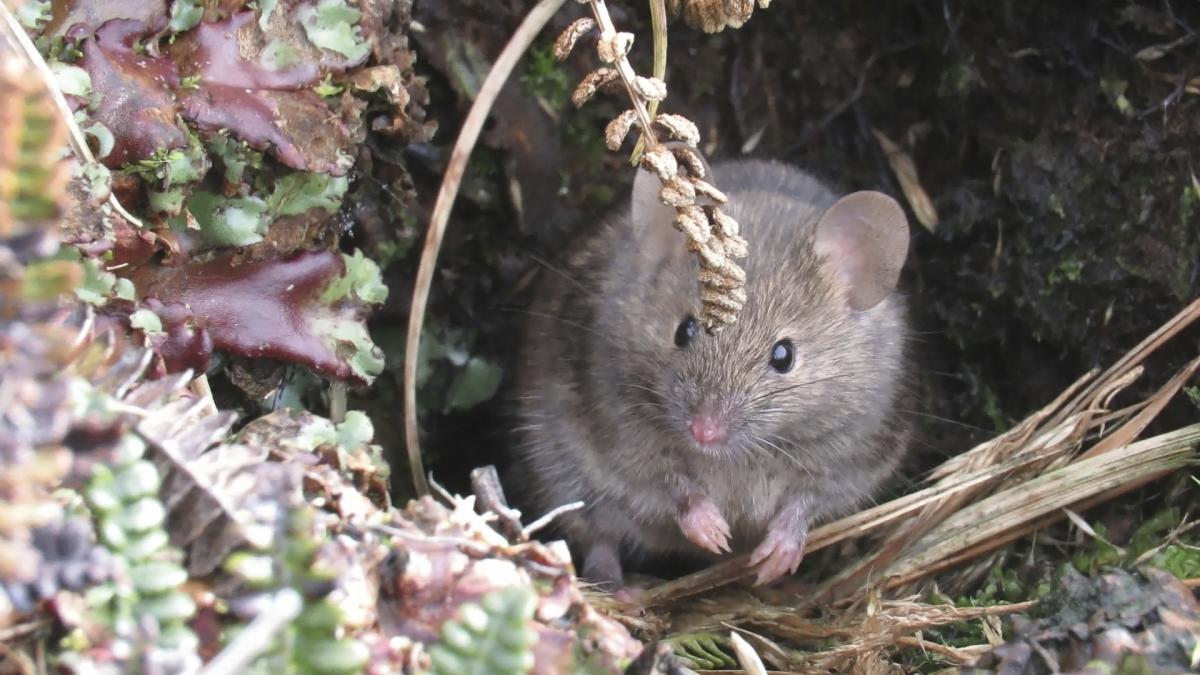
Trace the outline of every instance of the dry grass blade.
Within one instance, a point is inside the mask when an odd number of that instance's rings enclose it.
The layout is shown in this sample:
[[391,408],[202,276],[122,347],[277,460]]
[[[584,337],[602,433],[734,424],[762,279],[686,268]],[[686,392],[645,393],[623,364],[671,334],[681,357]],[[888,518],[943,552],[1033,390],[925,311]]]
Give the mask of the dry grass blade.
[[1138,437],[1200,367],[1200,356],[1186,366],[1153,397],[1149,400],[1143,409],[1132,419],[1115,432],[1103,439],[1081,456],[1085,458],[1101,454],[1127,444]]
[[906,199],[920,223],[929,231],[935,231],[939,222],[939,217],[935,206],[920,181],[915,163],[907,152],[878,129],[872,130],[890,167],[900,183]]
[[1033,601],[996,606],[973,608],[961,608],[948,605],[929,605],[913,602],[883,602],[878,612],[864,620],[854,616],[843,631],[843,637],[848,639],[847,643],[822,652],[811,662],[804,665],[822,672],[854,672],[852,664],[862,657],[890,649],[904,637],[912,638],[916,633],[928,628],[1023,612],[1035,605]]
[[1200,424],[1196,424],[1084,459],[1046,473],[958,511],[928,535],[910,547],[914,554],[892,566],[883,576],[891,577],[887,586],[896,587],[935,573],[962,559],[960,553],[968,551],[975,555],[994,549],[1025,534],[1023,525],[1107,491],[1185,466],[1195,459],[1195,445],[1200,442]]
[[[653,39],[653,62],[652,71],[653,77],[665,81],[668,44],[667,39],[667,14],[664,0],[649,0]],[[645,148],[646,140],[643,136],[639,138],[631,156],[631,166],[637,166]],[[648,106],[649,117],[653,118],[657,113],[659,101],[649,101]]]
[[443,237],[469,158],[493,104],[516,64],[537,35],[565,0],[541,0],[528,14],[505,46],[486,77],[462,127],[451,154],[431,217],[423,247],[414,288],[406,334],[404,372],[403,377],[405,437],[414,486],[419,496],[429,495],[429,486],[424,471],[420,450],[416,400],[416,373],[421,332],[432,278]]
[[1197,298],[1171,319],[1126,354],[1074,398],[1071,404],[1058,414],[1060,418],[1080,409],[1084,403],[1093,399],[1096,392],[1108,381],[1119,377],[1135,368],[1163,344],[1200,318],[1200,298]]

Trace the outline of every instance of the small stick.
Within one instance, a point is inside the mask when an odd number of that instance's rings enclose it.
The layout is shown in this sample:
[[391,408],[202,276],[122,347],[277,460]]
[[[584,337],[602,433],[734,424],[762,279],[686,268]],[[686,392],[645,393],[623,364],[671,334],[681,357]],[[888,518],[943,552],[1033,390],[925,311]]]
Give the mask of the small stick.
[[275,594],[266,608],[256,616],[246,628],[201,671],[199,675],[231,675],[243,671],[255,658],[273,647],[275,636],[298,616],[303,607],[303,599],[294,589],[285,588]]
[[494,465],[488,465],[472,470],[470,474],[472,489],[477,498],[477,505],[484,511],[496,514],[498,521],[498,530],[512,541],[520,541],[525,539],[520,521],[520,513],[509,507],[502,488],[497,471]]
[[555,518],[564,513],[581,509],[586,505],[581,501],[576,501],[556,507],[534,521],[524,528],[523,533],[527,539],[534,533],[548,525]]
[[406,338],[404,373],[404,412],[406,443],[415,490],[419,496],[426,496],[431,492],[425,475],[420,451],[416,402],[416,371],[420,337],[433,273],[450,214],[471,153],[494,102],[516,64],[537,35],[565,0],[542,0],[527,15],[503,49],[486,78],[464,122],[448,163],[428,227],[414,287]]

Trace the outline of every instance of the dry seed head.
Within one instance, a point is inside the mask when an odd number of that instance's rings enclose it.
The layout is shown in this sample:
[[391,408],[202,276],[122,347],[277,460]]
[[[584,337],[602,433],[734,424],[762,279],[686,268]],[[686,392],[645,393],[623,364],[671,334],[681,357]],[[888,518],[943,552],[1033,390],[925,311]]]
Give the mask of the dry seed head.
[[589,73],[578,85],[571,96],[571,101],[577,108],[581,106],[593,97],[599,88],[615,80],[620,75],[615,69],[603,67]]
[[738,289],[740,284],[739,280],[716,271],[702,268],[698,273],[698,279],[703,286],[708,288],[725,290]]
[[648,101],[660,101],[665,99],[667,95],[667,90],[665,82],[657,78],[636,76],[633,83],[633,87],[638,94]]
[[[716,206],[702,207],[696,203],[698,194],[718,205],[726,203],[727,197],[715,186],[704,179],[708,173],[703,159],[693,149],[701,140],[696,124],[679,115],[662,114],[650,119],[647,113],[648,103],[664,100],[668,90],[661,79],[636,76],[626,59],[633,42],[633,34],[613,31],[603,2],[578,0],[593,7],[597,20],[579,19],[560,35],[555,45],[555,54],[560,60],[569,55],[577,41],[600,23],[610,29],[597,39],[596,48],[601,60],[616,67],[602,67],[588,74],[573,91],[572,101],[577,108],[592,98],[599,90],[620,80],[628,94],[634,107],[621,113],[605,127],[605,141],[610,150],[618,151],[635,124],[639,124],[647,146],[639,163],[641,168],[654,174],[662,183],[658,199],[677,210],[673,225],[687,238],[686,248],[697,254],[702,295],[701,324],[711,332],[733,323],[745,302],[745,272],[731,259],[748,255],[747,242],[738,235],[738,224]],[[754,0],[684,0],[685,11],[696,11],[702,4],[706,10],[721,13],[722,25],[739,25],[752,11]],[[656,123],[666,133],[660,138],[649,127]],[[675,142],[665,146],[662,140],[677,140],[690,147],[679,147]],[[687,173],[680,173],[681,163]],[[757,0],[765,6],[768,0]]]
[[740,310],[745,301],[744,291],[740,289],[722,289],[720,292],[715,289],[705,289],[709,292],[702,292],[702,302],[706,305],[714,305],[733,312]]
[[554,47],[554,54],[557,60],[562,61],[568,57],[577,42],[581,37],[595,28],[595,21],[591,18],[587,17],[583,17],[578,19],[568,26],[557,38]]
[[670,136],[685,143],[690,146],[695,147],[699,142],[700,137],[698,129],[695,124],[680,115],[664,114],[657,115],[654,121],[660,126],[667,131]]
[[725,214],[718,208],[712,208],[712,219],[716,232],[721,235],[727,237],[737,237],[739,233],[739,225],[737,221]]
[[694,206],[685,206],[677,209],[676,218],[673,224],[677,230],[681,231],[687,238],[689,242],[695,242],[699,245],[706,244],[711,237],[709,224],[701,208]]
[[[727,27],[738,28],[748,20],[754,9],[754,0],[681,0],[673,0],[670,4],[676,13],[682,3],[684,21],[691,27],[710,33],[718,32]],[[769,0],[758,0],[759,7],[764,7],[769,4]]]
[[743,237],[736,236],[726,236],[722,237],[723,242],[726,255],[732,258],[742,258],[747,256],[749,252],[748,243]]
[[681,207],[693,205],[695,201],[696,193],[692,183],[687,179],[678,175],[662,182],[663,186],[659,194],[660,200],[665,204],[675,207]]
[[725,204],[728,200],[725,194],[720,191],[713,185],[703,180],[697,179],[692,179],[692,184],[697,194],[705,196],[720,204]]
[[662,182],[678,175],[678,164],[674,155],[661,146],[648,150],[644,153],[639,165],[644,169],[655,174]]
[[608,148],[613,151],[617,151],[621,146],[637,118],[636,110],[630,109],[623,112],[606,126],[605,133],[605,141]]
[[736,322],[736,314],[709,303],[704,303],[701,316],[702,324],[707,331],[713,332],[727,325],[731,325]]
[[677,160],[685,165],[688,169],[690,175],[696,178],[705,178],[707,174],[704,163],[700,157],[693,149],[681,146],[676,146],[672,151]]
[[597,52],[602,61],[609,63],[616,63],[627,55],[633,44],[634,36],[630,33],[618,32],[601,35],[597,43]]

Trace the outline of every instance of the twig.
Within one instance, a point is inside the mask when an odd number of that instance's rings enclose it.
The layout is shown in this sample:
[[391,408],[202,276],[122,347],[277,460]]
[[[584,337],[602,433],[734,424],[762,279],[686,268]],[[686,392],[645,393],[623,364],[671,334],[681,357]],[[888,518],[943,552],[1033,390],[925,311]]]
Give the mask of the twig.
[[528,538],[520,523],[520,512],[509,507],[495,465],[487,465],[471,470],[470,475],[472,489],[477,498],[476,505],[485,511],[494,513],[498,519],[496,528],[513,542]]
[[[6,27],[13,37],[17,41],[28,60],[37,70],[43,81],[69,132],[72,148],[75,154],[87,164],[94,165],[98,162],[87,143],[85,135],[75,119],[74,114],[59,87],[53,73],[33,42],[4,2],[0,2],[0,14],[4,19]],[[143,227],[142,221],[126,211],[114,194],[110,194],[108,201],[112,208],[128,221],[138,227]]]
[[580,509],[586,505],[581,500],[556,507],[534,521],[524,528],[523,532],[527,539],[534,533],[548,525],[555,518],[564,513]]
[[978,656],[980,651],[990,649],[990,645],[981,645],[959,648],[953,647],[911,636],[897,636],[894,641],[901,646],[915,648],[938,654],[954,662],[958,665],[964,665],[970,663]]
[[344,421],[348,406],[347,398],[348,394],[348,390],[346,382],[339,380],[334,380],[330,387],[329,394],[330,398],[329,407],[329,419],[337,425]]
[[260,612],[246,628],[200,672],[200,675],[231,675],[243,671],[256,657],[272,648],[275,636],[288,624],[298,616],[303,606],[303,598],[292,588],[285,588],[276,593],[264,610]]
[[219,409],[214,400],[210,384],[205,373],[201,373],[193,379],[188,385],[189,389],[199,400],[204,402],[203,414],[207,416],[219,414]]
[[450,214],[471,153],[493,104],[516,64],[537,35],[565,0],[542,0],[527,15],[503,49],[486,78],[465,120],[450,157],[430,220],[414,287],[406,336],[404,375],[404,410],[406,445],[415,490],[419,496],[429,495],[429,491],[420,451],[416,401],[416,372],[420,339],[432,277]]
[[[652,126],[652,120],[641,95],[634,86],[636,75],[626,55],[622,55],[614,64],[632,104],[642,131],[642,137],[647,147],[653,147],[659,144]],[[601,35],[616,35],[617,31],[605,4],[604,0],[590,0],[590,5],[600,30]]]
[[52,622],[48,619],[36,619],[23,623],[17,624],[7,628],[0,629],[0,644],[7,643],[42,630],[48,629],[52,627]]

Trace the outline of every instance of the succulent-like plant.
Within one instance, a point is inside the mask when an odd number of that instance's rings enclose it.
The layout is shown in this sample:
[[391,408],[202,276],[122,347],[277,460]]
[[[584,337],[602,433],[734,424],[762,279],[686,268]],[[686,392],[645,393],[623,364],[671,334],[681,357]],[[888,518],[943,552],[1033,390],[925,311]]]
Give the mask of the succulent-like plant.
[[431,649],[432,675],[516,675],[527,673],[534,665],[532,648],[537,636],[529,625],[535,605],[535,595],[531,589],[523,587],[511,587],[491,592],[484,596],[479,604],[467,603],[462,606],[456,619],[446,621],[442,627],[442,642]]

